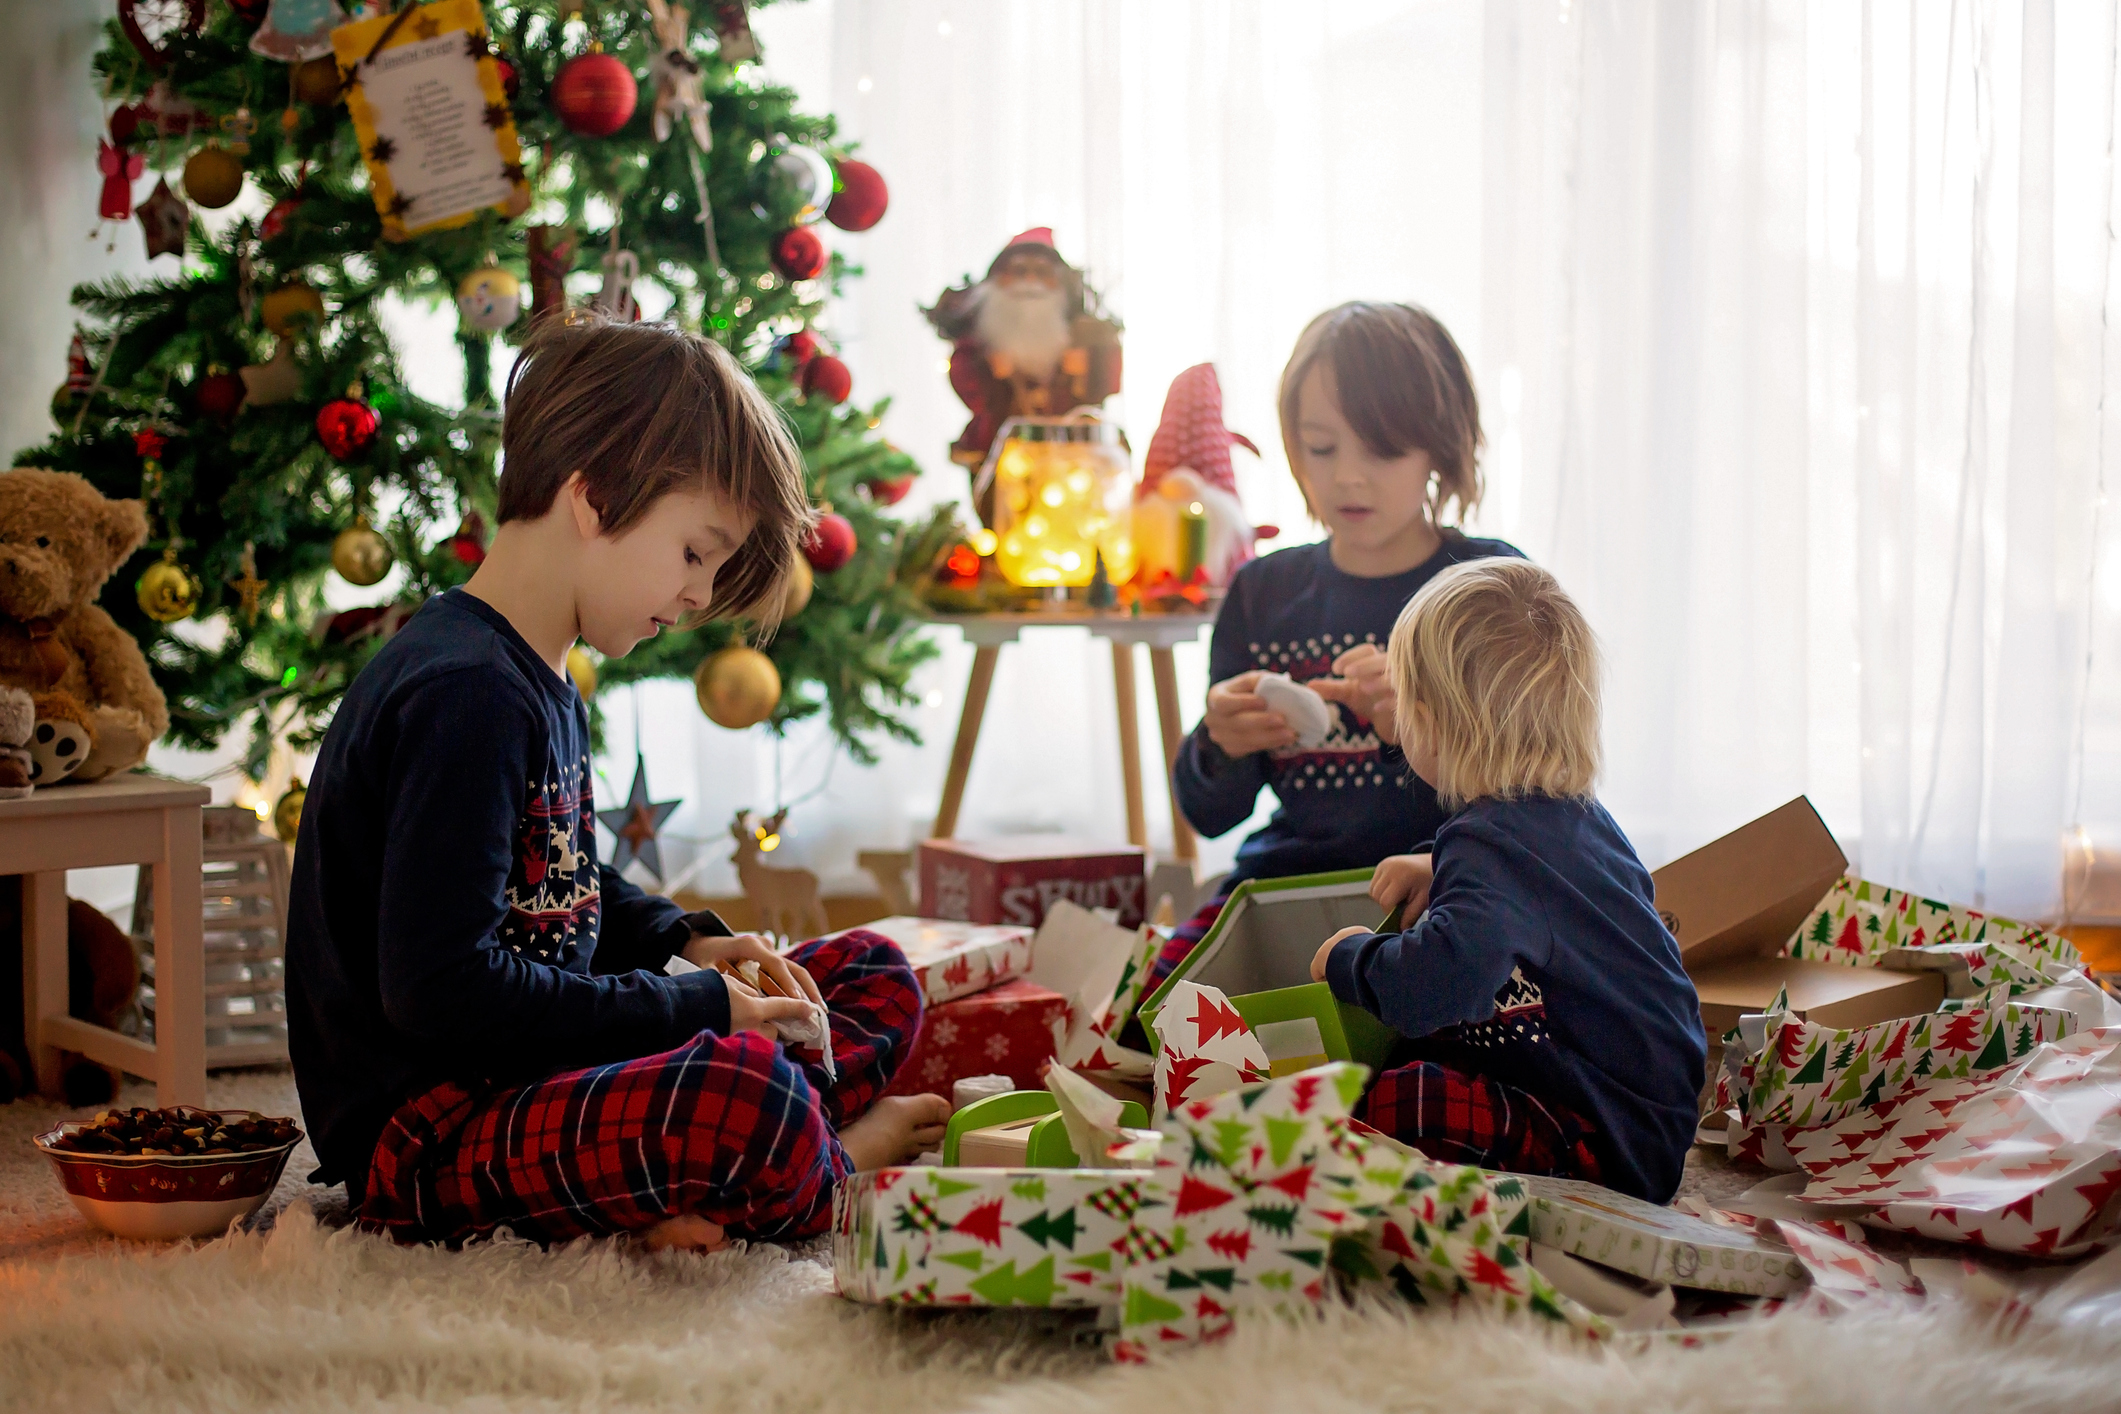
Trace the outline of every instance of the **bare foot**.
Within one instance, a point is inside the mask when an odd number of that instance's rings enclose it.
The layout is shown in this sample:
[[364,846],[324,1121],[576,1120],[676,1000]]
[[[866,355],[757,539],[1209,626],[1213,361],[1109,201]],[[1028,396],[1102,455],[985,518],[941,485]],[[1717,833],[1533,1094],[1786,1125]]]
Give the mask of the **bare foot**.
[[685,1250],[706,1253],[720,1250],[729,1244],[723,1227],[695,1214],[680,1214],[663,1221],[642,1233],[642,1241],[647,1251]]
[[878,1099],[869,1111],[840,1131],[839,1136],[857,1171],[865,1171],[907,1162],[923,1151],[941,1144],[951,1112],[950,1104],[942,1095],[924,1094],[912,1096],[888,1096]]

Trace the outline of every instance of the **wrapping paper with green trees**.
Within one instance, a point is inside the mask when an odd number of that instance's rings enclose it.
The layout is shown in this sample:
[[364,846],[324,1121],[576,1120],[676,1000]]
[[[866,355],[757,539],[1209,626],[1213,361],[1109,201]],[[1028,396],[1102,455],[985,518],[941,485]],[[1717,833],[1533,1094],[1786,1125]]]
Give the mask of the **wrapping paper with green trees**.
[[1349,1119],[1366,1077],[1362,1068],[1341,1063],[1181,1104],[1168,1120],[1158,1167],[1146,1170],[1020,1170],[916,1167],[857,1174],[835,1198],[834,1253],[839,1290],[851,1299],[894,1305],[1103,1306],[1120,1308],[1115,1358],[1138,1361],[1161,1349],[1228,1335],[1245,1312],[1301,1313],[1347,1287],[1444,1303],[1460,1299],[1598,1335],[1604,1324],[1554,1292],[1527,1263],[1523,1185],[1514,1178],[1430,1163]]
[[1858,1110],[1876,1106],[1923,1082],[1990,1075],[2025,1057],[2038,1045],[2078,1030],[2077,1016],[2066,1010],[2005,1004],[1981,1010],[1933,1013],[1846,1031],[1819,1026],[1792,1015],[1779,1004],[1768,1014],[1765,1047],[1737,1068],[1735,1082],[1729,1068],[1719,1078],[1719,1104],[1736,1106],[1742,1123],[1730,1127],[1727,1143],[1733,1156],[1789,1168],[1780,1151],[1786,1132],[1830,1125]]
[[2044,929],[1844,875],[1838,880],[1794,933],[1784,949],[1787,956],[1857,965],[1877,965],[1880,955],[1895,947],[2001,944],[2019,947],[2061,966],[2082,970],[2082,959],[2071,942]]

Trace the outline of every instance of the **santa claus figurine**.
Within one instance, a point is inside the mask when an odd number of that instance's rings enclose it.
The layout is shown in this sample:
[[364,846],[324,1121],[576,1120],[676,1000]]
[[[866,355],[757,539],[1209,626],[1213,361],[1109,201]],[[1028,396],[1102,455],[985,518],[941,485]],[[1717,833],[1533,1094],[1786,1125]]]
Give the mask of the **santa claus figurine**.
[[[983,280],[947,288],[925,313],[939,334],[954,344],[949,367],[950,384],[974,415],[951,450],[952,460],[974,470],[985,462],[999,428],[1011,416],[1061,415],[1083,406],[1095,406],[1119,390],[1121,381],[1120,325],[1102,314],[1096,294],[1056,250],[1050,228],[1040,227],[1018,234],[996,257]],[[983,522],[991,522],[991,504],[978,506]]]
[[1238,498],[1230,450],[1233,443],[1259,455],[1252,441],[1225,428],[1219,380],[1211,363],[1187,368],[1174,381],[1144,460],[1134,516],[1134,535],[1140,559],[1135,585],[1146,599],[1226,586],[1239,567],[1254,556],[1256,540],[1275,537],[1276,527],[1251,525]]

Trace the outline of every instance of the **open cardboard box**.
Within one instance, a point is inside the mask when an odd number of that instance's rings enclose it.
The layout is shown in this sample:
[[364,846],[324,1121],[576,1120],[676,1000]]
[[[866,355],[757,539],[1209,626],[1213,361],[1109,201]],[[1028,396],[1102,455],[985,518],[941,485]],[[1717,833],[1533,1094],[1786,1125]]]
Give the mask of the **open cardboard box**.
[[1156,1015],[1176,982],[1189,981],[1223,991],[1266,1048],[1276,1076],[1332,1061],[1354,1061],[1380,1070],[1397,1035],[1383,1021],[1359,1008],[1336,1001],[1327,985],[1310,981],[1309,965],[1321,942],[1343,927],[1380,928],[1379,908],[1368,893],[1372,871],[1360,870],[1244,882],[1234,891],[1215,922],[1189,956],[1140,1007],[1142,1023],[1154,1043]]
[[1704,1026],[1711,1043],[1734,1026],[1740,1014],[1762,1012],[1785,987],[1794,1012],[1823,1026],[1854,1027],[1933,1011],[1943,998],[1942,981],[1908,973],[1778,956],[1793,935],[1847,867],[1847,859],[1807,798],[1800,797],[1652,873],[1658,910],[1679,944],[1682,961],[1699,992]]
[[1694,976],[1702,1019],[1712,1040],[1737,1027],[1739,1015],[1763,1012],[1779,990],[1786,990],[1791,1013],[1829,1029],[1846,1030],[1935,1011],[1945,997],[1945,979],[1942,973],[1900,971],[1780,957],[1734,959],[1709,965]]

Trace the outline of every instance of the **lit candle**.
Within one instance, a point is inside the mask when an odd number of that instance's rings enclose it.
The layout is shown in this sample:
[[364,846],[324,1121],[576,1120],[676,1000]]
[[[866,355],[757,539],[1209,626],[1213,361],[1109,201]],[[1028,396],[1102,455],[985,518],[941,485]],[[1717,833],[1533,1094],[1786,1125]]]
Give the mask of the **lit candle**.
[[1203,505],[1197,501],[1189,504],[1180,515],[1180,562],[1178,568],[1178,577],[1181,582],[1189,581],[1204,563],[1207,545],[1207,524]]

